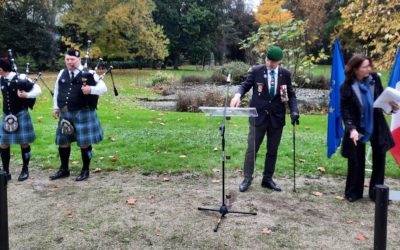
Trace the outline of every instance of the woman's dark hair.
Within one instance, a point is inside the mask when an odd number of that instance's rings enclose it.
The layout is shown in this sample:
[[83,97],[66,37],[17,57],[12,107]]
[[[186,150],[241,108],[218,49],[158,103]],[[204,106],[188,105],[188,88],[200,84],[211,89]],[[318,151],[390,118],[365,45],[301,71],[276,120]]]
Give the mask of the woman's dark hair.
[[371,58],[361,54],[354,54],[348,62],[345,67],[345,84],[351,84],[353,79],[355,78],[355,70],[359,68],[365,60],[368,60],[370,64],[370,65],[373,69],[373,66]]
[[2,70],[4,71],[9,72],[13,71],[12,70],[11,62],[8,59],[0,58],[0,68],[4,69]]

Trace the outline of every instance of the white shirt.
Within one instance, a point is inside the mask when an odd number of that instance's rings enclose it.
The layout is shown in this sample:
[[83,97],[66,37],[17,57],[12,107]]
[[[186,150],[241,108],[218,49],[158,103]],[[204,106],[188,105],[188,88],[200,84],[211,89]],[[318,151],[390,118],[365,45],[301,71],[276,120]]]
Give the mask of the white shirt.
[[[40,93],[41,95],[41,89],[39,85],[38,84],[34,84],[32,89],[28,92],[26,92],[27,94],[27,98],[32,98],[30,99],[36,98]],[[15,77],[16,73],[14,72],[9,72],[9,74],[5,77],[4,78],[10,81]]]
[[[275,72],[275,76],[274,74],[275,80],[275,91],[274,95],[276,95],[277,91],[278,81],[278,76],[279,66],[274,70],[273,71]],[[267,68],[267,72],[266,72],[268,80],[268,92],[269,94],[269,90],[271,87],[271,79],[272,77],[270,73],[273,70],[268,69]]]
[[[103,80],[99,81],[100,77],[93,70],[89,70],[89,72],[93,73],[94,79],[96,81],[96,85],[94,86],[90,86],[92,95],[101,95],[107,92],[107,88]],[[54,88],[53,105],[53,109],[59,109],[58,104],[57,106],[58,88],[59,88],[58,83],[61,76],[65,69],[64,69],[59,72],[59,73],[56,80]],[[75,77],[83,70],[83,66],[81,64],[78,68],[73,71]],[[71,72],[69,72],[69,73],[71,77]]]

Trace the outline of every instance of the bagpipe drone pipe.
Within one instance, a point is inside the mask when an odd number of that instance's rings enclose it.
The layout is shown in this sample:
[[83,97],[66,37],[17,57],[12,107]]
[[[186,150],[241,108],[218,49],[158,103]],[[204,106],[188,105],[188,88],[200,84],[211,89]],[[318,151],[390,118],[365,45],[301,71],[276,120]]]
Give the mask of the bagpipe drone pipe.
[[[80,75],[81,83],[84,86],[96,86],[97,82],[103,80],[106,75],[106,74],[110,73],[111,78],[115,97],[116,96],[118,96],[118,92],[115,86],[115,84],[112,73],[113,66],[109,66],[106,70],[102,75],[98,76],[97,71],[103,60],[102,58],[99,58],[97,63],[93,70],[88,69],[88,63],[90,56],[91,39],[87,41],[87,46],[85,56],[85,61],[82,70],[77,69],[80,71]],[[88,106],[91,107],[97,107],[98,100],[99,96],[97,95],[87,95],[85,97],[87,101]]]

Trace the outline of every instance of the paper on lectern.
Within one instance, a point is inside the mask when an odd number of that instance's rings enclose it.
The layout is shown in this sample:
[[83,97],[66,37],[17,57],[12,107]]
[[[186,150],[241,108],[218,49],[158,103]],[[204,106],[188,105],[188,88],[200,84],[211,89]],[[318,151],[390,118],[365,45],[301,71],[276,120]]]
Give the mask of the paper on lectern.
[[382,93],[376,100],[374,103],[374,108],[382,108],[386,113],[390,113],[392,110],[392,108],[390,104],[389,103],[390,101],[394,101],[398,103],[400,103],[400,91],[397,90],[391,87],[387,87]]

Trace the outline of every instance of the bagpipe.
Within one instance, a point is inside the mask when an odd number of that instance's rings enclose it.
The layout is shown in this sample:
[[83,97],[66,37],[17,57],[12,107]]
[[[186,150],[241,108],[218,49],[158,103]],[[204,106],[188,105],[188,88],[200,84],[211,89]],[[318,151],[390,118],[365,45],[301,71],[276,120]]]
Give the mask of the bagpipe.
[[112,73],[113,66],[111,64],[108,68],[107,67],[105,72],[101,75],[99,77],[96,81],[95,76],[99,67],[102,63],[104,59],[100,58],[99,57],[98,61],[93,70],[88,69],[88,63],[90,56],[91,39],[87,41],[87,46],[85,56],[85,62],[83,66],[83,69],[80,71],[82,80],[82,85],[86,86],[87,85],[91,86],[95,86],[97,82],[103,80],[105,76],[109,73],[111,77],[113,87],[114,95],[117,96],[119,94],[116,88],[114,80]]
[[[40,71],[33,80],[29,78],[29,73],[30,75],[29,68],[29,63],[26,64],[26,69],[25,73],[20,73],[17,68],[16,61],[14,57],[11,49],[8,50],[9,55],[9,59],[11,66],[11,72],[14,72],[16,75],[8,82],[8,86],[15,91],[15,89],[18,91],[23,91],[28,92],[32,90],[34,86],[40,78],[41,74]],[[5,131],[10,133],[15,132],[19,127],[19,123],[16,114],[11,114],[5,115],[4,120],[3,127]],[[24,106],[33,109],[34,103],[35,105],[36,98],[23,98],[18,101],[22,102]]]
[[[17,68],[16,61],[14,57],[11,49],[8,50],[9,55],[9,59],[11,63],[11,71],[16,73],[16,77],[13,78],[10,82],[10,86],[14,86],[17,90],[22,91],[28,92],[32,90],[34,86],[41,77],[41,72],[38,72],[34,79],[33,80],[29,78],[30,71],[29,67],[30,65],[28,62],[26,65],[26,69],[25,73],[20,73]],[[25,103],[25,105],[31,109],[33,109],[34,103],[35,105],[36,98],[26,98],[23,100]]]

